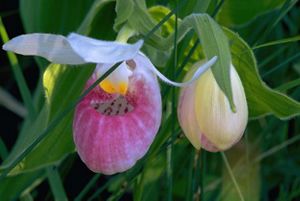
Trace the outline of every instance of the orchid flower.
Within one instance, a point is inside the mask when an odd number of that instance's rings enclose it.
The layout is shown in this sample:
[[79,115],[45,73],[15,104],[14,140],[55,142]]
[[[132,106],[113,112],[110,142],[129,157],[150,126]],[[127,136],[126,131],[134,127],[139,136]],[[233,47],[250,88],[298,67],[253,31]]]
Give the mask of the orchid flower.
[[[223,92],[219,87],[214,77],[211,69],[207,70],[197,81],[181,90],[178,109],[178,116],[179,122],[185,134],[194,147],[197,149],[203,148],[209,151],[213,152],[225,150],[229,148],[239,141],[243,134],[247,124],[248,116],[248,111],[245,93],[242,83],[233,65],[231,65],[230,70],[231,83],[233,91],[233,97],[236,108],[236,112],[232,111],[228,100]],[[191,77],[191,71],[187,73],[186,78]]]
[[85,87],[87,88],[112,67],[116,62],[122,62],[116,69],[88,94],[84,98],[76,107],[73,123],[73,137],[79,156],[89,169],[95,172],[100,172],[106,174],[112,174],[125,171],[132,167],[136,162],[144,156],[152,143],[160,125],[162,112],[160,90],[156,75],[164,81],[172,85],[181,87],[189,85],[211,66],[215,63],[217,58],[214,57],[202,66],[198,68],[190,80],[183,83],[177,83],[169,80],[160,73],[140,50],[143,44],[142,40],[132,44],[109,41],[103,41],[72,33],[67,37],[59,35],[37,33],[18,36],[7,43],[3,47],[4,50],[12,51],[24,55],[34,55],[41,56],[54,63],[65,64],[72,64],[97,63],[95,71],[87,82]]

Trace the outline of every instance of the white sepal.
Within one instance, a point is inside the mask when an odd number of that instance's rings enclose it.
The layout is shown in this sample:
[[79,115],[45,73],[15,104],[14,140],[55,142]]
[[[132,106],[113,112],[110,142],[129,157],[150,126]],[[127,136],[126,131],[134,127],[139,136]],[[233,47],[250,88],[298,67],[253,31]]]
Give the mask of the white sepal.
[[24,55],[31,55],[40,56],[45,58],[51,62],[55,63],[64,64],[81,64],[86,63],[83,58],[80,57],[71,47],[68,41],[64,36],[51,34],[33,33],[35,34],[27,34],[16,37],[11,40],[3,45],[3,49],[7,51],[12,51],[19,54]]
[[73,33],[71,33],[67,38],[70,44],[74,50],[79,55],[87,62],[96,63],[115,63],[126,60],[132,59],[136,55],[137,55],[139,51],[143,44],[143,40],[140,40],[134,44],[121,43],[113,41],[105,41],[94,39],[88,37]]

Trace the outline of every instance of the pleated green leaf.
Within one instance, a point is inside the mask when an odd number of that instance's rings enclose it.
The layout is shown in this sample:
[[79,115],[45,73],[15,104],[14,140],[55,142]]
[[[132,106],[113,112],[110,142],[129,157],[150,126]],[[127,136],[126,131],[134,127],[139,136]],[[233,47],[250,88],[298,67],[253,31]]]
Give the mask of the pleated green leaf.
[[300,114],[300,103],[290,98],[284,94],[270,88],[262,81],[258,73],[256,60],[252,51],[245,41],[236,34],[231,31],[227,29],[224,29],[226,34],[230,41],[230,47],[234,65],[242,81],[245,91],[249,108],[249,117],[254,118],[271,114],[281,119],[287,119]]
[[121,0],[117,0],[116,2],[116,6],[115,10],[117,14],[117,15],[116,19],[115,17],[114,28],[116,31],[120,29],[121,25],[124,24],[131,15],[133,11],[134,6],[133,2],[134,4],[133,0],[126,0],[128,1]]
[[[83,20],[87,12],[90,8],[94,0],[74,0],[71,2],[68,0],[46,0],[42,1],[38,0],[20,0],[20,10],[22,19],[25,29],[27,33],[39,32],[61,34],[65,35],[70,32],[74,32],[78,28],[80,24]],[[72,9],[69,7],[72,6]]]

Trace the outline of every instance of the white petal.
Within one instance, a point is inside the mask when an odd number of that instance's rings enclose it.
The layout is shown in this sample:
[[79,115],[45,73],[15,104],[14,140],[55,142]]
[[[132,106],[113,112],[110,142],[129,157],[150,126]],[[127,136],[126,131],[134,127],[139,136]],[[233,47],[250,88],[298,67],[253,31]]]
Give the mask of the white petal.
[[114,63],[126,60],[132,59],[139,51],[143,44],[143,40],[138,41],[134,44],[128,44],[116,42],[109,41],[105,41],[94,39],[84,36],[73,33],[71,33],[67,38],[70,43],[72,47],[86,62],[101,63]]
[[12,51],[19,54],[24,55],[30,55],[41,56],[49,60],[50,62],[62,64],[81,64],[86,63],[71,47],[68,41],[65,37],[60,35],[48,34],[35,33],[31,34],[21,35],[14,38],[5,44],[3,45],[3,49],[8,51]]
[[171,85],[179,87],[184,87],[189,85],[196,80],[208,69],[217,61],[217,56],[215,56],[212,58],[207,62],[201,66],[198,67],[198,68],[193,75],[191,79],[185,82],[179,83],[180,82],[175,82],[170,80],[161,73],[156,69],[148,58],[147,59],[147,63],[149,64],[145,66],[149,68],[149,70],[150,70],[154,73],[163,81]]

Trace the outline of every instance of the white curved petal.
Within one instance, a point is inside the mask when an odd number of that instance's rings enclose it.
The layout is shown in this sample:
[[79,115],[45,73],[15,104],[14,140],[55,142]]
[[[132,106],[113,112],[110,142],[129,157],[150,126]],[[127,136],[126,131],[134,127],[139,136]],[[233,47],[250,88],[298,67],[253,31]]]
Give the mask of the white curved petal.
[[72,47],[77,53],[79,55],[87,62],[98,63],[115,63],[126,60],[132,59],[139,51],[143,44],[143,40],[138,41],[134,44],[128,44],[116,42],[109,41],[105,41],[94,39],[88,37],[73,33],[71,33],[67,38],[67,39]]
[[[147,57],[148,65],[145,66],[147,67],[163,81],[171,85],[179,87],[184,87],[189,85],[196,80],[208,69],[217,61],[217,56],[215,56],[212,58],[204,64],[200,66],[199,66],[193,75],[190,80],[181,83],[172,81],[166,77],[156,69],[148,58]],[[142,53],[141,55],[143,55]]]
[[60,35],[48,34],[35,33],[33,34],[27,34],[16,37],[11,40],[3,45],[3,49],[7,51],[12,51],[19,54],[24,55],[31,55],[40,56],[45,58],[51,62],[55,63],[64,64],[81,64],[86,63],[71,47],[68,41],[64,36]]

